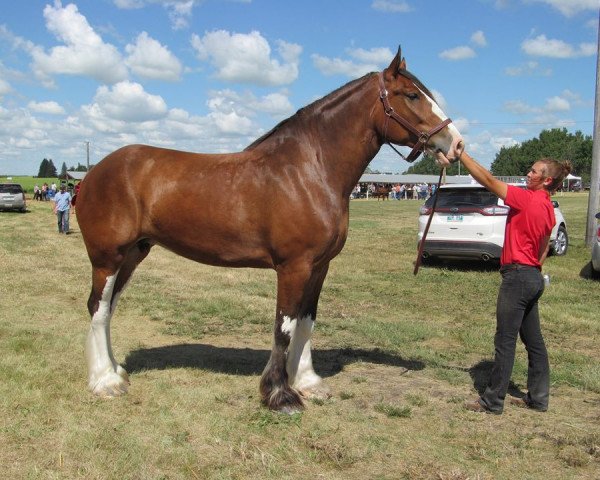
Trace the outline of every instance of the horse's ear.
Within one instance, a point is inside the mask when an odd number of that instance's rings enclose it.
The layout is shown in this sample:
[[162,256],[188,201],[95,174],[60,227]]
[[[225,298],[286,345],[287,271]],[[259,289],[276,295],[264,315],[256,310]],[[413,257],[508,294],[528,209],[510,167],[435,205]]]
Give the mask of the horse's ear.
[[406,61],[402,56],[401,47],[399,45],[398,50],[396,55],[386,70],[388,70],[391,74],[395,76],[400,70],[406,70]]

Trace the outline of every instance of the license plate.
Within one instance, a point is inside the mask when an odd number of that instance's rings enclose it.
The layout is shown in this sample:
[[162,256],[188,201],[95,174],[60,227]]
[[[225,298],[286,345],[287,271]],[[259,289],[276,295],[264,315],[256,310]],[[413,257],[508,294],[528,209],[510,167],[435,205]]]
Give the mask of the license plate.
[[448,215],[447,217],[447,221],[450,222],[462,222],[463,220],[463,215],[458,214],[454,214],[452,215]]

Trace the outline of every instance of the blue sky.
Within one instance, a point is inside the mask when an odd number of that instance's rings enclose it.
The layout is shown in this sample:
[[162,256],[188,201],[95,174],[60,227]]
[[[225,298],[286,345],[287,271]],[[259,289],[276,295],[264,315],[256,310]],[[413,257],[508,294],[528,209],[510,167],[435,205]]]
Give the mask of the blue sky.
[[[201,152],[236,152],[298,109],[355,78],[387,67],[400,44],[409,69],[433,91],[442,107],[460,129],[470,153],[488,167],[499,149],[536,137],[544,129],[561,127],[591,135],[593,127],[600,0],[305,0],[298,2],[267,0],[128,0],[28,1],[0,0],[0,175],[36,175],[42,158],[52,158],[57,168],[86,163],[85,142],[90,142],[90,162],[97,163],[103,156],[128,143],[142,143]],[[371,169],[400,173],[410,166],[385,145],[371,163]]]

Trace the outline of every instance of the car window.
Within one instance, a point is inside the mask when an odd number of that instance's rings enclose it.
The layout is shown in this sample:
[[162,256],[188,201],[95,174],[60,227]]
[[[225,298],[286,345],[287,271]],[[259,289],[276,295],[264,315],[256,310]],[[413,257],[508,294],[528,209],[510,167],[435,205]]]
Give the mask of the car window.
[[[486,190],[464,189],[458,189],[454,190],[450,189],[444,189],[435,193],[440,195],[437,204],[438,208],[457,206],[467,206],[482,207],[497,204],[498,198],[496,195]],[[432,206],[434,197],[432,195],[427,201],[425,206]]]
[[23,192],[23,191],[20,185],[9,185],[5,184],[5,185],[0,184],[0,193],[17,194],[19,194]]

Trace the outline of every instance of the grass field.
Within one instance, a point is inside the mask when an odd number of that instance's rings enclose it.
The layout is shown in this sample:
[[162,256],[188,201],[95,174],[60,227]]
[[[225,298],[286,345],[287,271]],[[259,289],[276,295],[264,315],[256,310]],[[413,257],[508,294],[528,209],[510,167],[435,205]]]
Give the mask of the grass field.
[[37,185],[41,188],[44,183],[51,185],[55,183],[60,186],[61,180],[53,177],[45,178],[41,177],[21,176],[12,176],[10,180],[8,180],[8,177],[0,177],[0,183],[17,183],[21,185],[27,194],[33,195],[34,186]]
[[[59,237],[49,203],[28,201],[28,214],[0,212],[0,261],[4,276],[0,289],[0,478],[15,479],[426,479],[449,480],[484,479],[600,479],[600,283],[589,278],[589,250],[584,246],[586,194],[566,194],[557,198],[568,223],[571,246],[566,257],[549,257],[544,270],[552,277],[540,304],[543,329],[550,356],[552,388],[550,411],[542,414],[507,406],[502,416],[466,412],[461,405],[485,386],[491,366],[499,274],[493,266],[471,263],[446,263],[426,266],[413,277],[418,201],[386,202],[352,201],[349,240],[339,257],[333,261],[321,296],[319,316],[313,337],[315,367],[333,390],[331,400],[310,402],[304,413],[287,417],[260,407],[257,382],[269,355],[275,304],[275,277],[273,271],[220,269],[196,264],[157,247],[136,272],[113,317],[112,337],[116,357],[130,373],[130,394],[107,402],[87,393],[83,351],[89,323],[86,305],[90,284],[90,268],[76,220],[72,215],[73,235]],[[524,349],[519,343],[511,393],[524,389],[527,365]]]

